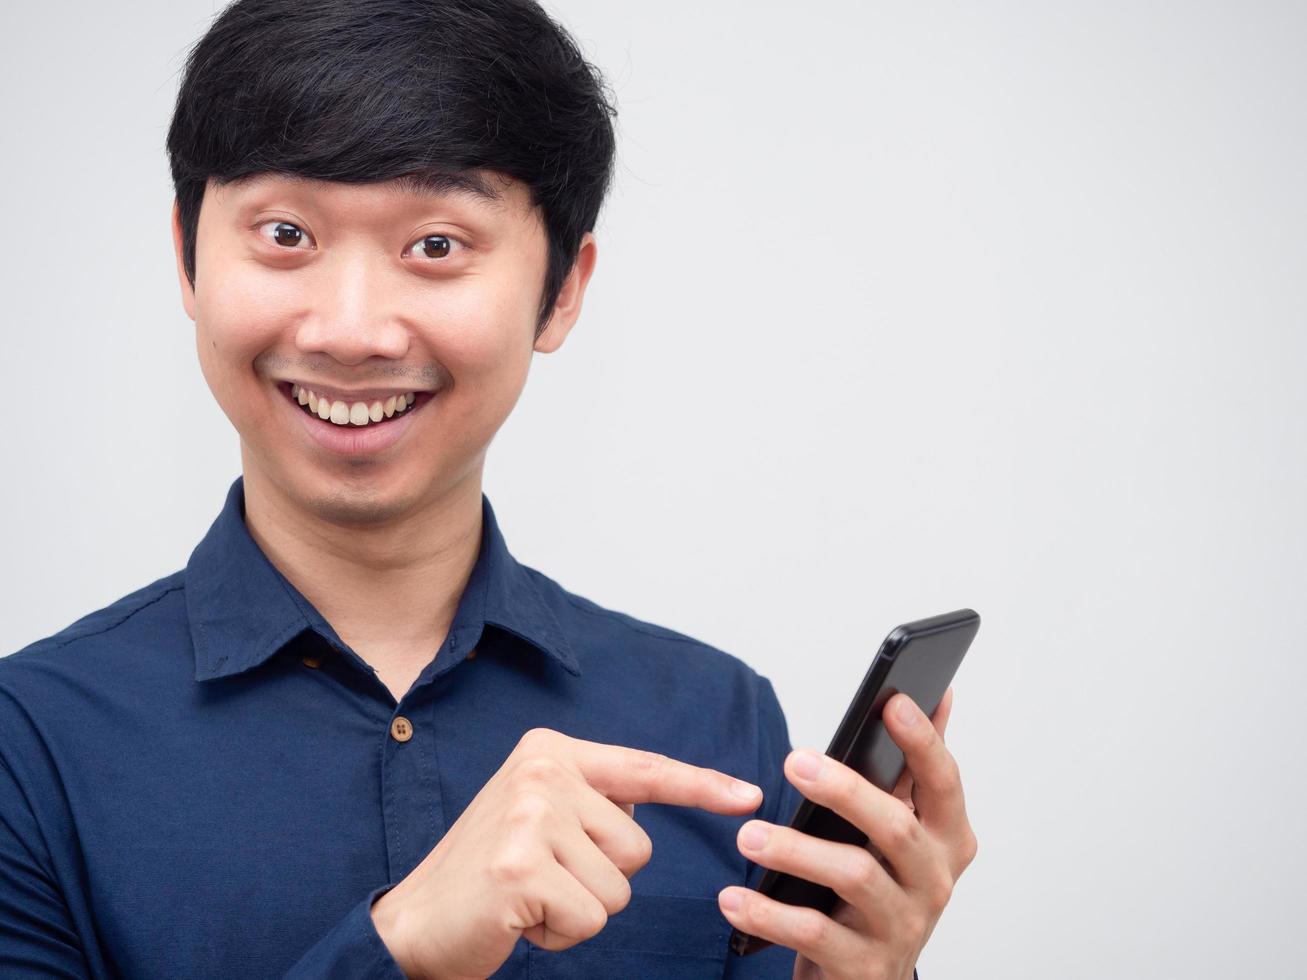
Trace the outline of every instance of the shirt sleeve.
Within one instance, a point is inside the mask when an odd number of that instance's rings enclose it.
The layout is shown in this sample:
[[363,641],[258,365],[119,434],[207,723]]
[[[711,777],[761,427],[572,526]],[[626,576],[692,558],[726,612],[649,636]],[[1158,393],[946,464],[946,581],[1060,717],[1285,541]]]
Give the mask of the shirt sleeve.
[[371,914],[372,905],[394,885],[386,885],[373,890],[350,910],[343,918],[299,959],[284,976],[282,980],[408,980],[377,932]]
[[[772,823],[788,823],[804,798],[784,775],[783,764],[792,747],[784,714],[769,679],[759,675],[759,784],[765,793],[758,817]],[[797,953],[792,949],[778,945],[772,945],[746,957],[728,951],[724,980],[791,980]],[[750,861],[747,865],[745,887],[756,887],[766,869]],[[913,980],[920,980],[914,968]]]
[[9,978],[83,978],[89,975],[84,953],[53,868],[53,864],[31,806],[10,765],[0,753],[0,975]]
[[[74,837],[70,816],[36,794],[51,796],[60,783],[53,761],[19,701],[4,687],[0,686],[0,976],[7,978],[85,978],[97,974],[102,963],[94,950],[86,950],[82,938],[88,925],[87,916],[75,914],[66,889],[77,885],[75,863],[54,849]],[[49,824],[37,818],[42,811],[52,813]]]

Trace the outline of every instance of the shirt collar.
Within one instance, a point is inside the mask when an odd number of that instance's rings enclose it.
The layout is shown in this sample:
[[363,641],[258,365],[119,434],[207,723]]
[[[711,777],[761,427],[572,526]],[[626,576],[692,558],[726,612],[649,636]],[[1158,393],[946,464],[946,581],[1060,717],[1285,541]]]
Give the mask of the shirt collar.
[[[187,611],[196,660],[196,680],[201,681],[238,674],[259,666],[306,629],[315,631],[338,645],[344,645],[326,620],[270,562],[249,533],[244,520],[243,476],[231,484],[222,510],[191,555],[185,573]],[[442,673],[462,660],[488,624],[509,632],[554,660],[573,675],[580,675],[579,665],[554,611],[543,593],[543,577],[518,563],[508,551],[488,498],[482,493],[482,535],[476,562],[460,600],[449,634],[467,640],[456,646],[445,640],[432,673]]]

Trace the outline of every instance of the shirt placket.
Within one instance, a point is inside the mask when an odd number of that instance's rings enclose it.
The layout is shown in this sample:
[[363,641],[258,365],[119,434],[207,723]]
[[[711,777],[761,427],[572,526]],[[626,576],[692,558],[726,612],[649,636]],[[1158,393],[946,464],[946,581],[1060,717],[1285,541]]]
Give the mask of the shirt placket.
[[440,784],[434,715],[436,700],[432,684],[409,692],[395,708],[386,731],[382,735],[383,746],[381,767],[383,818],[385,827],[390,880],[396,882],[407,876],[445,834],[444,807]]
[[[321,639],[339,654],[343,666],[359,675],[368,693],[383,710],[376,712],[380,757],[380,795],[389,884],[399,882],[414,869],[444,835],[446,828],[444,801],[441,788],[435,716],[440,691],[445,686],[440,675],[433,680],[426,672],[397,704],[372,667],[335,635]],[[435,659],[444,658],[455,639],[452,631]],[[318,666],[321,658],[315,658],[311,666]]]

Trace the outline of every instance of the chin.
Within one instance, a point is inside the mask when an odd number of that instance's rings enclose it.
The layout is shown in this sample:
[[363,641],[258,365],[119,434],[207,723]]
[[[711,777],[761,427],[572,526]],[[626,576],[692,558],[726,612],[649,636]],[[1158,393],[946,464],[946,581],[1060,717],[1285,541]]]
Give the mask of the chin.
[[355,484],[351,481],[342,481],[324,491],[314,490],[306,501],[307,509],[322,520],[336,525],[361,527],[382,525],[402,518],[416,509],[417,499],[413,495],[388,492],[368,484]]
[[328,473],[310,465],[287,467],[287,457],[273,453],[273,463],[269,466],[267,453],[256,450],[243,453],[247,488],[255,469],[264,486],[272,486],[294,512],[337,525],[360,527],[375,526],[401,519],[420,508],[425,495],[410,473],[386,472],[372,461],[361,460],[357,465],[346,465]]

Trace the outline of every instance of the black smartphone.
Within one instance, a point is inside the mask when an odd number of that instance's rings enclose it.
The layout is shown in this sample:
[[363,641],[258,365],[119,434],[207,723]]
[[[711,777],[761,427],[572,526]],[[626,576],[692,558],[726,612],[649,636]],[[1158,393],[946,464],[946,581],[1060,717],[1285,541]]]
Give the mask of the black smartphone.
[[[980,619],[974,610],[964,609],[897,626],[885,639],[867,671],[825,754],[852,768],[882,790],[892,793],[906,765],[903,753],[887,732],[881,718],[885,703],[896,693],[904,692],[929,716],[933,715],[979,629]],[[879,859],[883,858],[864,832],[827,808],[803,798],[788,825],[804,833],[842,843],[866,846]],[[839,898],[832,888],[768,868],[757,886],[757,892],[786,904],[811,907],[829,915]],[[748,955],[772,945],[771,941],[733,929],[728,943],[737,955]]]

